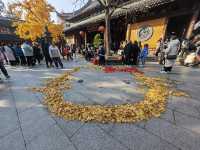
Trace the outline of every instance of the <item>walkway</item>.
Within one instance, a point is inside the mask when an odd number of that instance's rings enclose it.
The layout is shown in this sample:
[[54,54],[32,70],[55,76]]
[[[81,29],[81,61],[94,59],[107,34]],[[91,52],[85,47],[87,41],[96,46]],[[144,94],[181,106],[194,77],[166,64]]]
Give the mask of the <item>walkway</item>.
[[[172,79],[180,81],[177,87],[190,93],[191,98],[183,98],[171,97],[169,101],[167,111],[161,118],[153,119],[147,122],[143,122],[134,124],[109,124],[87,123],[83,123],[75,121],[67,121],[51,116],[41,102],[42,98],[40,94],[33,93],[27,90],[28,87],[37,86],[41,86],[43,80],[59,74],[65,70],[47,69],[42,65],[33,69],[27,69],[22,67],[12,68],[8,68],[12,78],[10,81],[6,81],[0,84],[0,150],[199,150],[200,144],[200,99],[199,94],[200,90],[200,69],[194,69],[182,67],[176,67],[175,73],[166,76]],[[79,79],[83,80],[83,84],[74,81],[72,90],[64,95],[68,100],[76,103],[97,104],[102,104],[107,105],[139,101],[144,95],[134,88],[137,86],[131,76],[123,73],[117,73],[108,75],[86,69],[74,75]],[[159,66],[150,64],[143,69],[148,75],[159,75]],[[76,62],[65,63],[65,67],[70,68],[85,64],[85,62],[80,60]]]

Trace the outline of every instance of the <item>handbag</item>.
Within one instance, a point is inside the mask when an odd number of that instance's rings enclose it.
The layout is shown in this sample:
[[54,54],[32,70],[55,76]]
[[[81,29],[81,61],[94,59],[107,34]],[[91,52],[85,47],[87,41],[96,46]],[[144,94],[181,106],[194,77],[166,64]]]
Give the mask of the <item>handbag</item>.
[[175,55],[167,55],[166,59],[172,60],[177,59],[177,56]]

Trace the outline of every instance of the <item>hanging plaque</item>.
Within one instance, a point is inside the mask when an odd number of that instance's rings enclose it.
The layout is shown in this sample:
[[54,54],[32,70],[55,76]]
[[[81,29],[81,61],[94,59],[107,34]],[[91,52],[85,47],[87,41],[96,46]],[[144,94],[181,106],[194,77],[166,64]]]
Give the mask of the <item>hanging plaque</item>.
[[149,40],[153,35],[153,27],[146,25],[148,26],[143,26],[138,29],[137,34],[139,41],[141,41],[141,42]]

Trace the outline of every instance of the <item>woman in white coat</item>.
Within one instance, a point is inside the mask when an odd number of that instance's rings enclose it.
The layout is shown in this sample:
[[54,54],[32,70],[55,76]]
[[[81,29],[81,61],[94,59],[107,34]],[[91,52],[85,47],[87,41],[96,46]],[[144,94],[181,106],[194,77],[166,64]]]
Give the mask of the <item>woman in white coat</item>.
[[170,42],[168,44],[166,49],[164,50],[165,54],[165,63],[163,69],[162,68],[161,73],[166,73],[171,72],[173,67],[176,62],[177,57],[180,49],[180,42],[178,38],[177,39],[176,35],[172,35]]

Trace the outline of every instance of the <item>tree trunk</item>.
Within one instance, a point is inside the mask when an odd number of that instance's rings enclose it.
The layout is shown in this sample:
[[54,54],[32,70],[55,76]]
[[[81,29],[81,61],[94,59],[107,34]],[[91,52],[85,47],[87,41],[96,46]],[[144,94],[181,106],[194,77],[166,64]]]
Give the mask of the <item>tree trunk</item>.
[[110,11],[108,7],[105,11],[105,21],[106,25],[105,38],[105,44],[106,52],[106,56],[109,56],[110,55],[111,45],[111,39],[110,26],[110,22],[111,20]]

